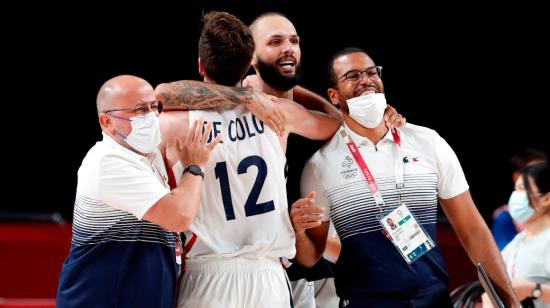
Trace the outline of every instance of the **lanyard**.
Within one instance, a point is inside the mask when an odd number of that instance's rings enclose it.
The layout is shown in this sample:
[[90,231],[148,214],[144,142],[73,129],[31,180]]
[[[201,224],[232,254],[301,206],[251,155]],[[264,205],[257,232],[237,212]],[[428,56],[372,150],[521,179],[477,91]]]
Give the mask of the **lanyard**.
[[520,237],[522,238],[518,238],[518,240],[515,245],[513,255],[511,259],[510,270],[510,275],[512,279],[514,279],[516,275],[515,276],[517,259],[518,252],[520,248],[521,242],[524,240],[525,236]]
[[[347,139],[347,144],[348,148],[362,172],[369,186],[376,203],[382,213],[383,212],[382,208],[385,204],[374,178],[355,143],[342,127],[341,133],[343,137]],[[404,187],[403,154],[402,155],[400,137],[395,128],[394,127],[391,131],[398,153],[395,163],[395,176],[396,186],[399,190],[399,201],[401,198],[402,188]]]
[[[153,172],[165,187],[169,188],[173,188],[170,185],[170,179],[161,170],[157,164],[158,162],[156,158],[157,154],[153,152],[146,157],[147,158],[147,162]],[[169,169],[166,164],[165,160],[163,158],[164,170],[165,170],[167,175],[169,173],[167,169]]]

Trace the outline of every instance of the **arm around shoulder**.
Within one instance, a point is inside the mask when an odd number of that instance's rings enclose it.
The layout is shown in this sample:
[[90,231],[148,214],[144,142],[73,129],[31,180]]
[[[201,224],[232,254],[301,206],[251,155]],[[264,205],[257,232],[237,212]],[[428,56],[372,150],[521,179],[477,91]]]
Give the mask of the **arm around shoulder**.
[[317,94],[303,87],[299,86],[295,86],[293,89],[293,96],[296,102],[301,105],[310,110],[320,111],[333,116],[337,118],[342,122],[342,116],[340,111],[332,104],[328,100]]
[[341,121],[339,117],[316,111],[310,111],[293,101],[280,99],[280,106],[286,120],[286,126],[290,133],[294,133],[313,140],[326,140],[332,137],[337,130],[341,126]]
[[157,100],[162,101],[166,110],[180,110],[205,109],[226,106],[232,106],[244,103],[249,103],[254,97],[254,90],[250,88],[246,88],[230,87],[214,84],[191,80],[182,80],[173,82],[160,84],[156,87],[155,92]]

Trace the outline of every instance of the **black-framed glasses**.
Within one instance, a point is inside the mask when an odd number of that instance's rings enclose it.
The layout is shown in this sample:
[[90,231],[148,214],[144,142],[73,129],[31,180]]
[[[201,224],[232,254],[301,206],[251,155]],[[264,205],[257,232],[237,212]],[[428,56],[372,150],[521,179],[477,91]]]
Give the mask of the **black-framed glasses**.
[[124,109],[112,109],[103,111],[103,112],[108,113],[118,111],[125,111],[133,113],[137,115],[138,116],[144,116],[151,111],[158,115],[163,112],[163,103],[160,101],[152,101],[154,102],[146,103],[138,107],[132,109],[128,108]]
[[364,77],[366,77],[370,79],[371,80],[375,80],[381,78],[382,70],[382,66],[374,66],[368,68],[364,70],[352,70],[347,72],[336,80],[338,81],[343,80],[343,81],[356,82]]

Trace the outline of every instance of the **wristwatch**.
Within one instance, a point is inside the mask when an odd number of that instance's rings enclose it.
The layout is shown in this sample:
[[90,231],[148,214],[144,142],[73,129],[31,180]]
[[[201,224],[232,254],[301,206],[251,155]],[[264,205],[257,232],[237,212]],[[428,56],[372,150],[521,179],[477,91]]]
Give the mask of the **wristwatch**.
[[204,173],[201,168],[197,165],[189,165],[184,169],[183,174],[184,174],[187,172],[189,172],[194,175],[198,176],[200,175],[204,180]]
[[534,299],[538,299],[541,295],[542,294],[541,285],[540,283],[536,283],[535,287],[532,292],[532,296]]

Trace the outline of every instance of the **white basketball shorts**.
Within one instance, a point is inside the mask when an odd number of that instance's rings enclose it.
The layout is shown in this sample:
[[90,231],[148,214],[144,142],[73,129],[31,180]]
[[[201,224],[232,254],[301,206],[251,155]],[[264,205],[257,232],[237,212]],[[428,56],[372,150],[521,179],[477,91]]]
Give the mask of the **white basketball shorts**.
[[253,307],[280,308],[287,308],[291,307],[289,283],[284,269],[278,260],[264,259],[254,260],[242,258],[230,258],[232,259],[196,260],[186,260],[185,269],[179,290],[178,303],[178,308],[218,308],[222,307],[233,308]]

